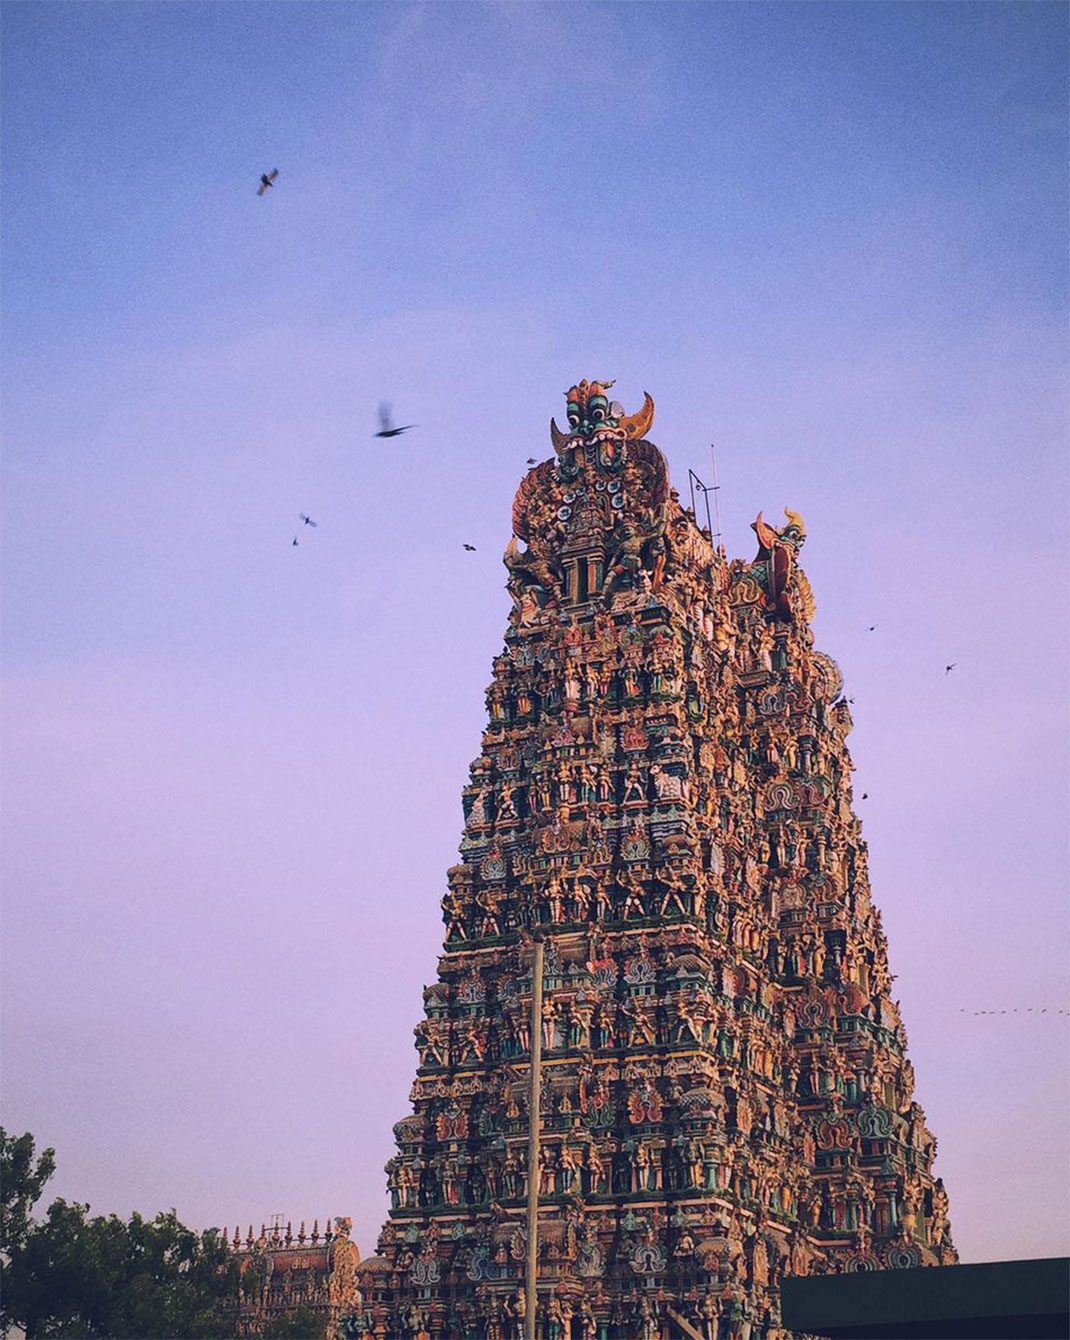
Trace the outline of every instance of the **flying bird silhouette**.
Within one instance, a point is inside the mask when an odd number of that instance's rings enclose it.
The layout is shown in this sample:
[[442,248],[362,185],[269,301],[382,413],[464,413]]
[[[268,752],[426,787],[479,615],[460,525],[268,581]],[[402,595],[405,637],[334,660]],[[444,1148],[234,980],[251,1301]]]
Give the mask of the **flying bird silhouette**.
[[292,541],[292,546],[296,546],[300,543],[299,542],[296,536],[295,536]]
[[379,408],[380,431],[375,434],[376,437],[387,438],[394,437],[418,425],[413,424],[395,427],[392,420],[392,405],[387,402],[381,402]]
[[877,627],[877,625],[873,625],[871,626],[870,626],[866,629],[863,631],[875,631]]
[[533,466],[538,463],[536,458],[528,458],[526,464]]
[[269,188],[273,186],[279,174],[279,170],[275,167],[270,173],[262,174],[260,180],[260,184],[257,192],[258,196],[263,196]]
[[301,521],[306,525],[316,528],[318,523],[306,514],[302,513],[299,516]]
[[945,676],[950,673],[950,671],[956,668],[957,663],[951,663],[945,667]]
[[868,793],[863,793],[860,800],[864,800],[868,798]]
[[463,549],[467,551],[474,552],[476,551],[476,547],[472,545],[467,543],[463,543]]

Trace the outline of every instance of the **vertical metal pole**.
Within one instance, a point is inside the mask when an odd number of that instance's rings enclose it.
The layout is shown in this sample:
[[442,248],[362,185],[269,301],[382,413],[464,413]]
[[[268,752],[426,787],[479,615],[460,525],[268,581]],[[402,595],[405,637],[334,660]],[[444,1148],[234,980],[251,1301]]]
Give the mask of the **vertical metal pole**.
[[529,1112],[527,1227],[527,1247],[525,1289],[524,1340],[535,1340],[536,1321],[538,1254],[538,1212],[541,1117],[540,1107],[541,1081],[543,964],[544,944],[537,932],[533,940],[532,970],[531,1059]]
[[709,494],[711,489],[702,483],[700,486],[704,497],[705,507],[707,515],[707,529],[710,533],[712,540],[712,535],[713,529],[710,511]]
[[713,480],[712,488],[715,494],[714,505],[716,528],[715,536],[719,541],[719,547],[723,549],[723,541],[719,494],[720,488],[717,472],[716,452],[715,443],[710,443]]

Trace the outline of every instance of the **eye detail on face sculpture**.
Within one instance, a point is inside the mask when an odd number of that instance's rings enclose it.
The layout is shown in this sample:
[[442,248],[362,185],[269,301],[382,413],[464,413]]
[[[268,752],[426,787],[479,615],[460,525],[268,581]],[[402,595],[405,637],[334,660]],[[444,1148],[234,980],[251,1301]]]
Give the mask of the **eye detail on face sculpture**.
[[580,411],[579,406],[576,402],[570,401],[567,406],[567,416],[569,424],[574,428],[578,427],[580,422]]
[[597,395],[590,398],[588,406],[588,411],[591,421],[595,423],[600,423],[604,422],[607,416],[608,406],[607,400],[603,396]]

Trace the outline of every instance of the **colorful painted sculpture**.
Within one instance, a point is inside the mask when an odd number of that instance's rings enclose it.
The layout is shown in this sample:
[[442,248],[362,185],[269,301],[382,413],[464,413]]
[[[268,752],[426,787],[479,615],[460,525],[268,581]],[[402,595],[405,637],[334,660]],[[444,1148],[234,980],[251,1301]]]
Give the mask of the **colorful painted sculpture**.
[[[399,1151],[387,1167],[393,1207],[374,1256],[358,1269],[364,1304],[347,1322],[351,1337],[512,1340],[533,1307],[541,1340],[607,1340],[680,1333],[678,1317],[708,1340],[779,1338],[778,1284],[785,1273],[867,1270],[955,1262],[945,1190],[931,1173],[936,1144],[915,1101],[879,914],[870,900],[865,843],[851,805],[848,712],[836,663],[812,647],[813,598],[797,559],[806,532],[797,513],[779,531],[758,518],[756,560],[729,562],[671,490],[664,457],[647,439],[654,403],[629,416],[607,396],[611,381],[580,382],[567,392],[569,433],[550,423],[554,457],[529,471],[517,493],[506,563],[514,608],[488,696],[488,723],[464,798],[465,832],[442,906],[447,933],[437,981],[426,989],[412,1112],[394,1127]],[[537,1169],[527,1169],[532,986],[528,932],[543,933],[541,1153]],[[537,1297],[523,1290],[528,1176],[536,1177],[541,1200]]]
[[355,1278],[361,1255],[351,1237],[352,1220],[337,1216],[321,1233],[317,1219],[308,1233],[303,1221],[295,1234],[290,1223],[262,1227],[255,1238],[251,1224],[244,1239],[236,1228],[232,1240],[224,1229],[224,1235],[239,1264],[236,1331],[239,1336],[255,1337],[297,1313],[311,1314],[323,1328],[327,1340],[339,1340],[345,1330],[360,1313],[362,1300]]

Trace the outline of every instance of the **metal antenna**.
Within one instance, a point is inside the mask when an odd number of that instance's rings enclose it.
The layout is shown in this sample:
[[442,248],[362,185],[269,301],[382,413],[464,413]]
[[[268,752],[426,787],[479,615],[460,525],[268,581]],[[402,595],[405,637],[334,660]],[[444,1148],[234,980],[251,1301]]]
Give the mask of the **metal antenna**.
[[[722,530],[719,493],[720,487],[718,480],[715,443],[711,442],[710,447],[711,453],[712,475],[713,483],[711,488],[715,495],[714,502],[714,510],[716,526],[714,538],[722,542]],[[719,543],[718,547],[723,555],[724,549],[723,543]]]
[[709,497],[710,488],[689,468],[688,472],[691,501],[691,515],[698,526],[698,518],[695,503],[695,494],[696,488],[704,496],[707,515],[707,530],[712,532],[712,523],[710,518]]

